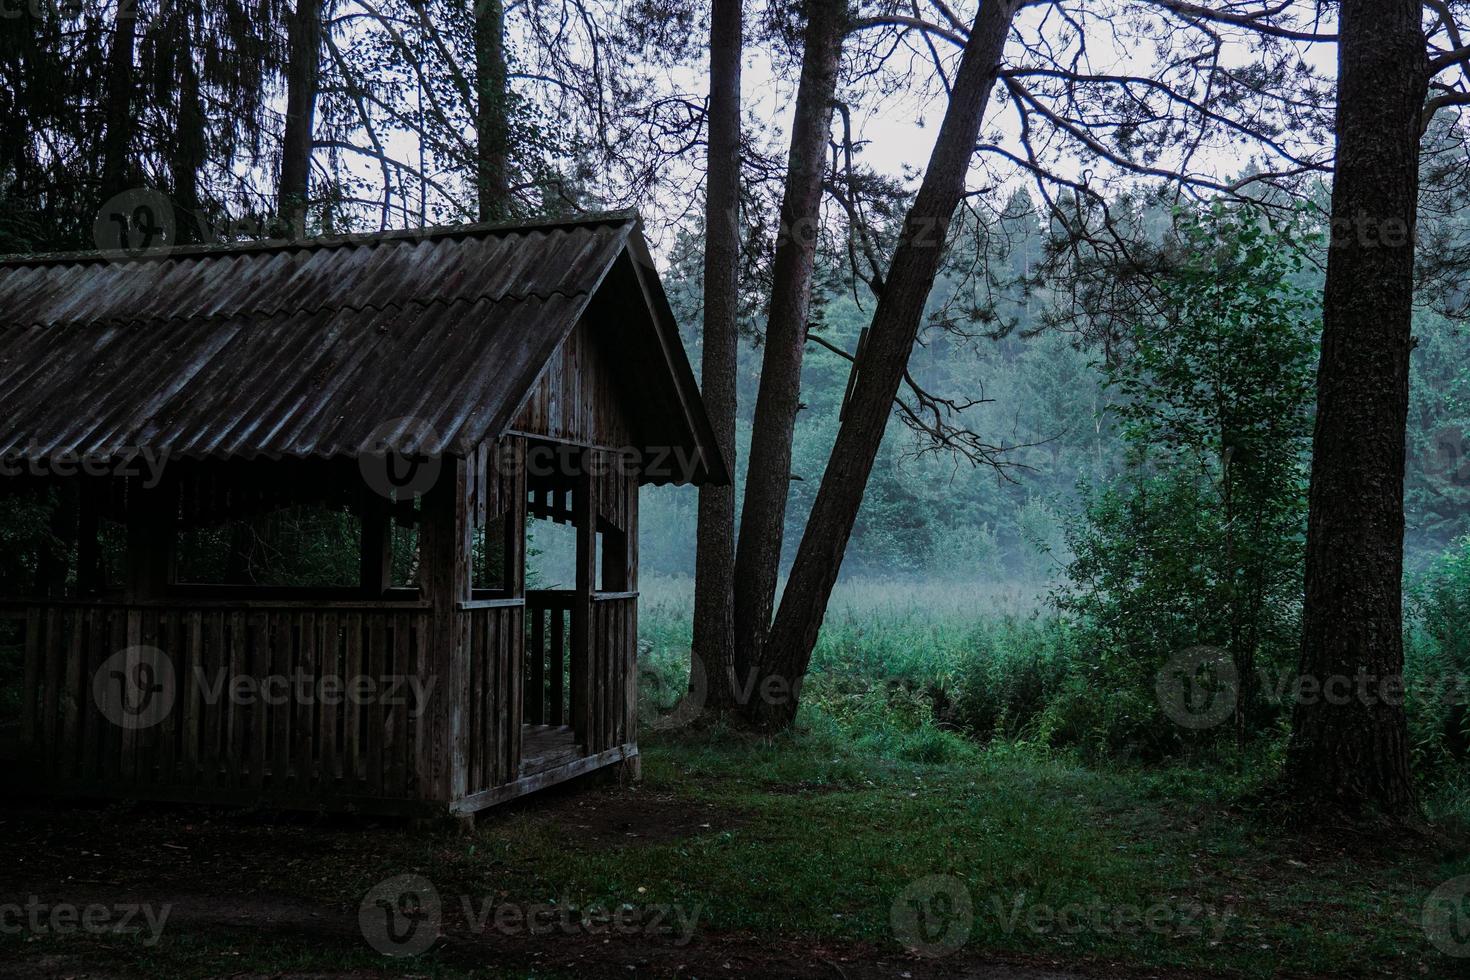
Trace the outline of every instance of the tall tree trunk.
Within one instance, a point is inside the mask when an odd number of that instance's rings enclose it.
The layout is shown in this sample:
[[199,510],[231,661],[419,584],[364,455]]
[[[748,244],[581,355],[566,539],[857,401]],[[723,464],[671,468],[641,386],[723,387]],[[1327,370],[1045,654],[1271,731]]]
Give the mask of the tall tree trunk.
[[108,76],[104,122],[101,198],[104,202],[129,187],[132,166],[130,157],[133,123],[132,105],[135,80],[135,54],[137,38],[137,3],[123,0],[119,3],[114,22],[114,32],[108,58]]
[[306,235],[306,210],[309,197],[311,161],[314,142],[314,124],[322,45],[321,0],[297,0],[295,9],[288,19],[289,51],[287,73],[287,103],[278,191],[278,213],[288,223],[288,237],[299,238]]
[[789,487],[794,428],[799,405],[801,371],[811,294],[816,237],[836,83],[847,20],[847,0],[812,0],[808,4],[802,67],[795,105],[787,174],[784,188],[763,357],[744,492],[734,576],[735,645],[741,662],[760,663],[761,647],[770,624],[780,564]]
[[198,185],[200,172],[205,162],[205,122],[198,74],[194,60],[190,19],[180,12],[175,36],[178,53],[179,85],[176,133],[170,161],[177,240],[182,243],[194,243],[203,240],[203,223]]
[[475,46],[477,73],[477,180],[479,221],[504,221],[510,217],[508,177],[508,88],[504,46],[504,10],[502,0],[480,0],[475,7]]
[[[1403,669],[1401,606],[1404,470],[1421,114],[1427,91],[1427,58],[1418,0],[1346,0],[1340,5],[1337,146],[1332,198],[1332,228],[1323,305],[1323,328],[1309,500],[1301,674],[1311,685],[1295,706],[1285,777],[1294,802],[1315,813],[1368,821],[1416,819],[1417,807],[1410,779],[1405,715],[1395,687]],[[1346,698],[1310,694],[1336,678],[1349,684]],[[1358,696],[1359,677],[1367,676],[1367,698]]]
[[845,418],[841,424],[765,649],[762,686],[768,694],[753,703],[756,719],[767,727],[785,727],[796,718],[797,698],[840,566],[944,250],[949,223],[964,192],[966,176],[1018,0],[985,0],[976,15],[924,179],[909,211],[876,308]]
[[[706,188],[706,240],[703,280],[704,318],[701,382],[703,396],[718,445],[734,474],[737,396],[739,219],[740,154],[740,94],[743,35],[741,0],[713,0],[711,15],[710,94],[708,113],[708,158]],[[709,710],[724,711],[734,704],[733,578],[735,489],[731,486],[703,486],[699,488],[693,634],[690,690]]]

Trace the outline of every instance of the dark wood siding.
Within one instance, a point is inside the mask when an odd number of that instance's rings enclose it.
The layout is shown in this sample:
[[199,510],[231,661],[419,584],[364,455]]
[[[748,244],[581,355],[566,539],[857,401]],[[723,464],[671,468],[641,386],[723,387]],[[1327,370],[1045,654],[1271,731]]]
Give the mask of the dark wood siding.
[[549,361],[511,427],[512,431],[580,444],[616,448],[630,447],[636,444],[626,408],[627,397],[593,325],[583,319]]

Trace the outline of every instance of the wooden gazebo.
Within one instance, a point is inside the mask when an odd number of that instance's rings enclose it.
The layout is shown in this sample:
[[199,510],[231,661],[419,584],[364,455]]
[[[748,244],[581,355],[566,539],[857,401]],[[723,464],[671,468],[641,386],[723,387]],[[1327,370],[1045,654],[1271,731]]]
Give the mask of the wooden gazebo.
[[[57,549],[37,561],[33,583],[0,601],[24,660],[21,718],[11,744],[13,785],[53,794],[462,815],[608,765],[636,766],[637,497],[642,483],[728,481],[678,331],[633,213],[530,226],[470,226],[316,240],[212,246],[127,256],[82,253],[0,260],[1,499],[48,499]],[[194,581],[180,569],[181,539],[304,505],[349,515],[361,532],[353,583],[308,587],[244,581]],[[575,588],[527,590],[524,559],[528,516],[575,525]]]

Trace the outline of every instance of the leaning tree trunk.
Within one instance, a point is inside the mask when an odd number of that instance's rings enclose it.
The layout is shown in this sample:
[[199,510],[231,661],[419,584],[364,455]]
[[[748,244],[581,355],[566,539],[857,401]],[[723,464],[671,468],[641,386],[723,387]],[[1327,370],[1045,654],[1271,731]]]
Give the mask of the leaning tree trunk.
[[105,101],[101,198],[104,202],[128,188],[131,170],[131,150],[133,126],[132,106],[135,83],[134,64],[137,36],[137,4],[133,2],[120,2],[114,21],[114,32],[108,59],[108,77]]
[[816,238],[834,95],[847,19],[847,0],[814,0],[808,6],[803,61],[795,105],[788,162],[773,269],[773,282],[741,514],[734,578],[735,645],[743,662],[760,663],[760,650],[770,623],[778,576],[789,491],[792,450],[812,284]]
[[[1337,148],[1332,198],[1332,228],[1323,305],[1323,328],[1309,500],[1301,674],[1317,691],[1325,684],[1347,685],[1348,697],[1302,696],[1295,707],[1285,775],[1292,802],[1315,814],[1358,820],[1414,820],[1418,811],[1410,779],[1405,714],[1394,687],[1400,683],[1403,665],[1401,606],[1404,471],[1421,112],[1427,92],[1428,67],[1419,0],[1344,0],[1340,7]],[[1367,697],[1359,697],[1359,677],[1367,677]]]
[[475,48],[477,75],[477,184],[479,221],[503,221],[509,217],[508,159],[508,74],[504,50],[504,10],[502,0],[482,0],[475,6]]
[[964,192],[967,173],[1018,0],[985,0],[975,18],[923,182],[907,215],[874,315],[866,347],[859,363],[847,414],[839,430],[764,652],[761,688],[770,693],[752,705],[758,721],[766,727],[785,727],[795,719],[799,691],[886,426],[943,255],[949,223]]
[[306,236],[306,212],[310,186],[310,170],[314,139],[315,106],[318,93],[321,50],[321,0],[298,0],[295,9],[287,18],[290,47],[287,74],[287,102],[278,191],[278,213],[287,224],[288,237],[297,238]]
[[[704,324],[701,380],[703,396],[720,451],[734,474],[738,313],[740,138],[740,89],[743,26],[741,0],[713,0],[711,15],[710,89],[704,273]],[[733,585],[735,492],[732,486],[702,486],[699,491],[690,694],[704,699],[704,706],[719,712],[733,705],[734,644],[733,639]]]

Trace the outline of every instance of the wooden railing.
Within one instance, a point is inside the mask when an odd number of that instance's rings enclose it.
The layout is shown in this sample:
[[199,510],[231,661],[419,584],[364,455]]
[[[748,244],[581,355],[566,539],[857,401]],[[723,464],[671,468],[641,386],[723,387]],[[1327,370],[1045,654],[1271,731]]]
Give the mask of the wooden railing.
[[96,600],[0,602],[0,617],[22,621],[24,658],[17,768],[29,783],[62,791],[168,799],[403,810],[401,804],[450,801],[503,788],[521,777],[523,725],[570,726],[579,756],[595,756],[635,741],[636,594],[606,593],[580,598],[570,591],[532,591],[522,600],[474,600],[452,609],[452,651],[433,649],[434,611],[420,602],[211,602],[194,599],[140,604]]
[[8,614],[26,619],[20,761],[44,785],[104,788],[164,797],[333,801],[412,799],[428,795],[422,774],[431,771],[431,746],[423,727],[432,698],[445,695],[429,669],[425,653],[430,613],[420,604],[357,606],[286,604],[214,605],[191,601],[178,606],[75,602],[7,604]]
[[591,753],[601,752],[636,740],[637,600],[636,592],[594,595],[592,606],[592,659],[589,683],[590,698],[588,748]]
[[527,592],[528,631],[526,649],[525,692],[525,723],[535,725],[569,725],[575,716],[571,700],[573,688],[570,682],[570,660],[568,656],[572,632],[571,616],[576,594],[570,590],[534,590]]
[[465,701],[467,792],[473,794],[515,780],[521,756],[522,672],[519,644],[525,625],[525,607],[517,603],[470,603],[461,614],[468,623],[468,693]]

